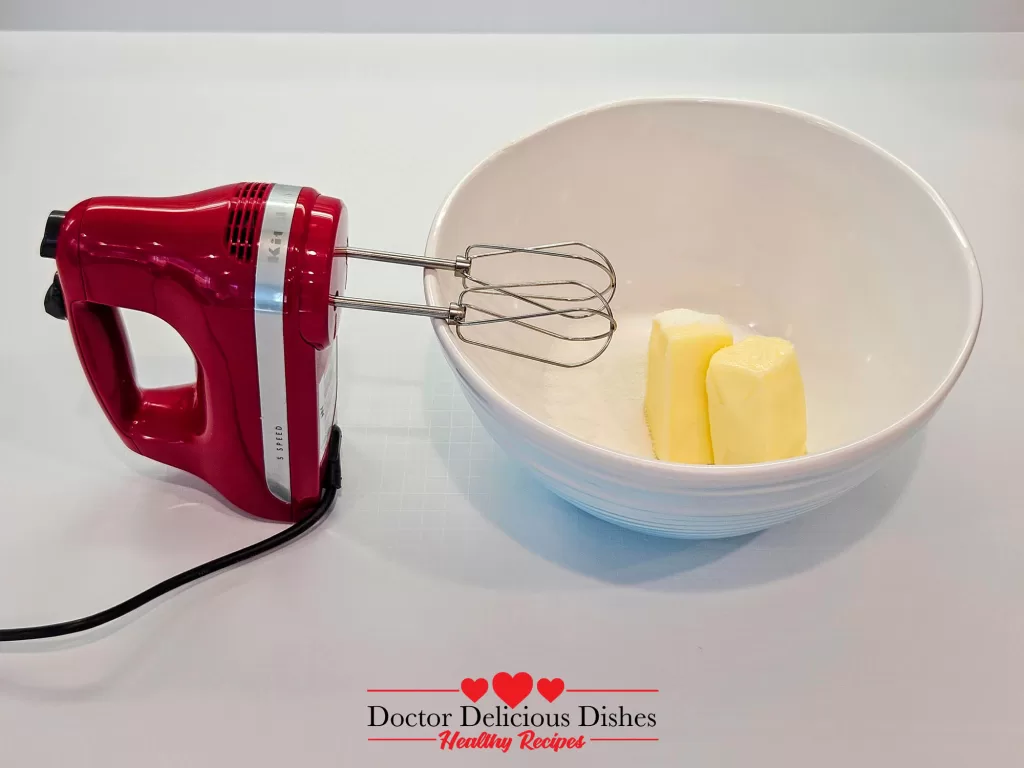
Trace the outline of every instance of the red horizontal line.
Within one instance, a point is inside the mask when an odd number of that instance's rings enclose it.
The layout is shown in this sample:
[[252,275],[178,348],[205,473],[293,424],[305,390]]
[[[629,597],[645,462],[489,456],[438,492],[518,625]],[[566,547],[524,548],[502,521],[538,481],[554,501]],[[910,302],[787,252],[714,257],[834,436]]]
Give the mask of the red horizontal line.
[[377,738],[368,738],[369,742],[383,741],[416,742],[429,741],[435,741],[438,739],[429,737],[421,738],[388,738],[381,737]]
[[[658,693],[658,688],[566,688],[565,693]],[[459,693],[459,688],[367,688],[367,693]]]
[[590,741],[659,741],[659,738],[643,738],[633,737],[635,738],[625,737],[616,738],[610,737],[605,738],[591,738]]

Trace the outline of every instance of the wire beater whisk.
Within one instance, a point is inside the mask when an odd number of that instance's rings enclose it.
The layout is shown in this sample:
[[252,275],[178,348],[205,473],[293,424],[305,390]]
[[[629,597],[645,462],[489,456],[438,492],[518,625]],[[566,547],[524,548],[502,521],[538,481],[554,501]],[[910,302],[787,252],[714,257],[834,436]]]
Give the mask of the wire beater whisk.
[[[581,242],[563,242],[533,247],[475,244],[453,259],[349,248],[337,248],[335,256],[399,264],[455,273],[462,286],[457,299],[446,307],[400,303],[335,295],[330,298],[334,306],[428,317],[446,322],[464,343],[559,367],[573,368],[588,364],[599,357],[609,346],[616,328],[611,302],[616,290],[616,272],[606,256],[593,247]],[[561,279],[535,280],[485,280],[478,274],[486,264],[497,262],[503,258],[535,263],[548,259],[564,259],[578,271],[589,271],[600,278],[599,288],[572,276]],[[585,344],[585,358],[568,362],[552,355],[559,343]],[[513,326],[514,334],[503,330],[488,337],[486,331],[500,326]],[[518,333],[520,343],[512,343]]]

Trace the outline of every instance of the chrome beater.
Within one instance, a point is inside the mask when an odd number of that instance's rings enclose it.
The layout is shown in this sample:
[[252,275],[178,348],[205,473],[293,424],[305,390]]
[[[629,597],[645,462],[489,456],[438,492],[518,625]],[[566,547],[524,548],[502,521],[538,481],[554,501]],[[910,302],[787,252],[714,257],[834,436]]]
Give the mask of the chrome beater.
[[[367,260],[453,272],[462,281],[462,289],[457,300],[446,307],[392,302],[332,295],[329,300],[337,307],[430,317],[450,324],[463,342],[519,357],[566,368],[580,367],[597,359],[609,346],[617,325],[610,304],[616,289],[616,275],[611,263],[599,250],[580,242],[564,242],[534,247],[519,247],[479,244],[472,245],[454,259],[449,259],[344,247],[335,250],[335,256]],[[513,282],[490,282],[474,274],[474,266],[497,257],[549,257],[569,260],[579,267],[597,270],[608,285],[600,290],[579,279]],[[581,361],[571,363],[471,337],[469,330],[509,323],[526,332],[541,334],[557,341],[599,345],[597,351]],[[583,329],[575,334],[557,326],[557,321],[571,321]],[[498,310],[503,304],[510,307],[508,312]]]

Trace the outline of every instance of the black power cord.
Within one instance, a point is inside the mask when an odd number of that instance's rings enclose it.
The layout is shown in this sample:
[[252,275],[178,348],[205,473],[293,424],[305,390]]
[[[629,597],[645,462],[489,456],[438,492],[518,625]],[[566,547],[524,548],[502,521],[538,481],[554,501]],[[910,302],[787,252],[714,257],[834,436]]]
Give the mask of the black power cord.
[[13,642],[58,637],[90,630],[119,618],[172,591],[210,575],[267,553],[296,539],[314,527],[325,518],[331,509],[341,481],[340,444],[341,434],[339,428],[334,427],[331,435],[324,481],[319,502],[309,514],[284,530],[263,540],[180,573],[115,606],[86,617],[53,624],[19,628],[0,629],[0,642]]

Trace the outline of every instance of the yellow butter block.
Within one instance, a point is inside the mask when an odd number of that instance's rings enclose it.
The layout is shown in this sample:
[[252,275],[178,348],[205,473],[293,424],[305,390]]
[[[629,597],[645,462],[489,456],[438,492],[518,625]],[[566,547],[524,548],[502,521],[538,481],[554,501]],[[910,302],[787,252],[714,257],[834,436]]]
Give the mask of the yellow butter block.
[[648,365],[644,409],[655,455],[660,460],[680,463],[711,464],[713,459],[705,383],[709,363],[715,353],[733,342],[732,334],[722,317],[681,309],[659,313],[653,320],[648,349]]
[[716,352],[711,359],[706,378],[710,427],[715,464],[745,464],[785,459],[805,454],[807,430],[804,386],[795,349],[789,341],[780,338],[753,336]]

